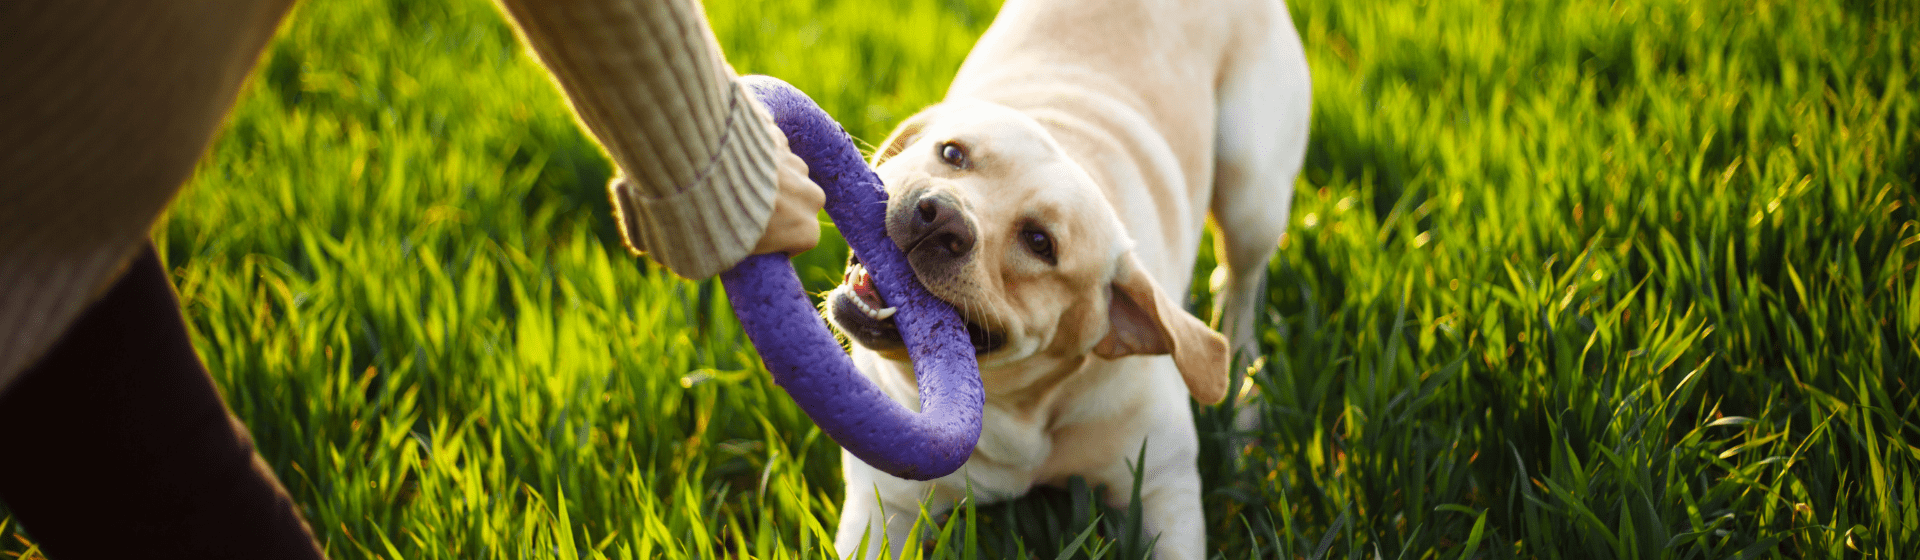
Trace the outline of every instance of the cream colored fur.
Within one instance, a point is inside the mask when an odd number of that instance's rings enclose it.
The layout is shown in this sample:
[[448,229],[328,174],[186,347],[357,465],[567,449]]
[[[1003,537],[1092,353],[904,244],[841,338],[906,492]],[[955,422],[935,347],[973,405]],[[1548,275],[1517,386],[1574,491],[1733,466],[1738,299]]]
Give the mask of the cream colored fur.
[[[936,267],[915,261],[916,272],[934,294],[958,306],[966,319],[1004,341],[979,357],[987,398],[984,432],[971,460],[958,472],[930,483],[897,479],[843,454],[847,491],[836,546],[845,557],[867,536],[872,557],[884,539],[897,555],[924,499],[933,512],[947,510],[969,490],[985,502],[1018,497],[1037,484],[1059,484],[1074,474],[1116,490],[1132,487],[1131,465],[1145,441],[1142,499],[1146,530],[1158,535],[1156,556],[1168,559],[1203,558],[1206,550],[1195,430],[1187,399],[1216,404],[1226,395],[1232,353],[1258,353],[1252,326],[1268,260],[1287,224],[1288,204],[1307,140],[1311,87],[1302,47],[1285,7],[1279,0],[1010,0],[958,72],[946,100],[908,119],[874,158],[895,206],[936,195],[954,204],[975,237],[967,255]],[[1217,225],[1216,319],[1225,339],[1182,308],[1208,213]],[[897,401],[917,409],[918,400],[910,365],[898,347],[854,345],[856,365]],[[1051,253],[1035,253],[1033,232],[1044,233]],[[963,167],[945,158],[949,144],[965,154]],[[1104,496],[1115,507],[1126,506],[1127,491]]]

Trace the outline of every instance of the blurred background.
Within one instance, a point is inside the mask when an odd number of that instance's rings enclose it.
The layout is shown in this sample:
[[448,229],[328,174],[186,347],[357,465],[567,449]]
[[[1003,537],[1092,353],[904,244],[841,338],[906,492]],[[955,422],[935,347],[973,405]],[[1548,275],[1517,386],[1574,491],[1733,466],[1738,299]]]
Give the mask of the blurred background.
[[[1920,9],[1913,2],[1688,0],[1521,2],[1295,0],[1290,5],[1314,72],[1313,140],[1287,237],[1272,263],[1261,356],[1246,381],[1261,386],[1257,432],[1232,433],[1233,406],[1200,408],[1209,546],[1219,557],[1920,558],[1920,220],[1920,95]],[[483,0],[308,0],[288,19],[195,178],[155,233],[209,367],[333,558],[819,557],[829,555],[840,495],[839,453],[768,379],[713,282],[681,281],[621,248],[604,192],[610,165],[493,6]],[[796,84],[867,145],[942,93],[998,6],[994,1],[714,1],[704,6],[733,66]],[[935,557],[1139,557],[1146,545],[1133,512],[1098,507],[1103,489],[1078,484],[930,520],[920,553]],[[846,251],[829,225],[821,246],[795,262],[812,291],[837,283]],[[0,509],[0,556],[38,558],[30,535]],[[1211,302],[1199,281],[1188,302],[1204,317]]]

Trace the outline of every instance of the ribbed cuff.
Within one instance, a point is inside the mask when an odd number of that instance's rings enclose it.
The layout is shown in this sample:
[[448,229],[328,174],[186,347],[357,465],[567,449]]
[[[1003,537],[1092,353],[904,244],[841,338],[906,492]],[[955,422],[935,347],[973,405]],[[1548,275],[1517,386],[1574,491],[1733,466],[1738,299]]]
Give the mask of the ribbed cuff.
[[693,181],[669,195],[651,198],[624,176],[614,179],[608,189],[627,246],[637,253],[647,253],[677,275],[698,280],[716,275],[747,257],[764,233],[778,193],[775,159],[776,144],[769,134],[778,133],[769,117],[737,80],[732,84],[726,125],[715,154]]

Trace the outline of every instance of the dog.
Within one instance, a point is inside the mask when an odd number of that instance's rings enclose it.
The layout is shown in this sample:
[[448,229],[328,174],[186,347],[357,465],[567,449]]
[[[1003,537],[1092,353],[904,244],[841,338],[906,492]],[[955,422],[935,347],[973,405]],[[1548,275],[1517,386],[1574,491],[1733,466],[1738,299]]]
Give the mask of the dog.
[[[1202,559],[1205,541],[1195,426],[1186,398],[1214,404],[1226,397],[1233,354],[1259,355],[1253,325],[1269,260],[1286,229],[1293,181],[1303,165],[1311,106],[1310,76],[1300,39],[1282,0],[1009,0],[962,64],[944,100],[906,119],[878,148],[870,161],[889,189],[886,229],[930,293],[956,306],[968,324],[986,393],[983,433],[969,461],[956,473],[927,483],[894,478],[842,453],[846,493],[836,538],[837,552],[850,557],[865,539],[869,556],[877,555],[881,537],[898,554],[923,503],[934,513],[944,512],[970,491],[982,502],[1019,497],[1037,484],[1059,485],[1076,475],[1111,488],[1130,488],[1143,443],[1141,507],[1159,559]],[[885,303],[856,259],[823,305],[831,322],[851,341],[856,366],[894,400],[918,410],[915,376]],[[1209,212],[1216,227],[1215,316],[1224,337],[1182,307]],[[1108,504],[1125,508],[1129,493],[1110,492]]]

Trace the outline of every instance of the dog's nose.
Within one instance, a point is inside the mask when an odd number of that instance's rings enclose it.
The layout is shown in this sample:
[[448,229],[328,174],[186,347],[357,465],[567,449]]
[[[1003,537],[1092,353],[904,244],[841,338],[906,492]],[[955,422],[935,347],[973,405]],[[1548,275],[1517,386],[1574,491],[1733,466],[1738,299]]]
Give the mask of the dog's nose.
[[976,233],[960,210],[957,202],[949,195],[938,193],[927,193],[907,205],[897,206],[889,220],[891,227],[889,232],[902,250],[910,254],[922,253],[944,259],[955,259],[968,255],[976,243]]

